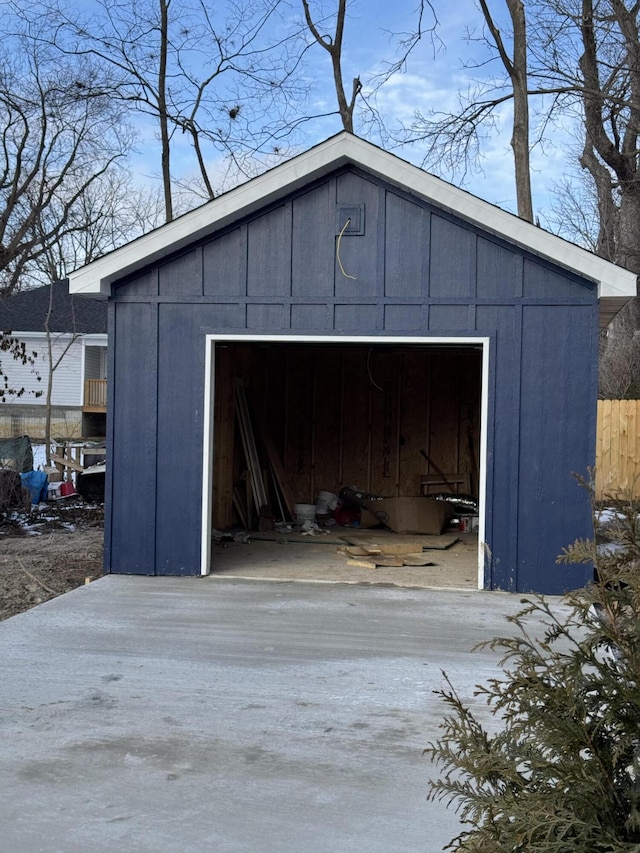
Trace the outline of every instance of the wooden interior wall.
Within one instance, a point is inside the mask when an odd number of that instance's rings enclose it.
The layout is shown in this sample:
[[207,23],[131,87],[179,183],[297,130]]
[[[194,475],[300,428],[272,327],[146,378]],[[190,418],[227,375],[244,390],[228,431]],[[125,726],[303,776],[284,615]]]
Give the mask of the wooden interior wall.
[[467,473],[470,491],[476,495],[478,478],[481,366],[481,351],[474,348],[397,346],[266,344],[228,344],[216,347],[214,486],[214,528],[225,529],[239,522],[232,505],[233,486],[246,493],[243,477],[246,464],[234,417],[234,383],[244,383],[259,446],[260,420],[276,445],[293,502],[314,504],[319,490],[338,493],[345,484],[382,496],[419,496],[422,475]]

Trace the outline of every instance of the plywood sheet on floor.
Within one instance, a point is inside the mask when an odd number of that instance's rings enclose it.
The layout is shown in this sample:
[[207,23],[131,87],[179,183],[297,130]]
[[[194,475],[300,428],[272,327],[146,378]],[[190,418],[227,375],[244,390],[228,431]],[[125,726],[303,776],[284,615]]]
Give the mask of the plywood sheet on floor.
[[393,548],[395,543],[401,547],[410,546],[414,551],[427,550],[446,550],[456,543],[459,538],[458,534],[424,535],[397,534],[387,530],[360,530],[355,528],[350,530],[344,529],[340,537],[350,545],[366,545],[384,544],[385,548]]
[[477,589],[478,537],[473,534],[461,534],[457,543],[446,550],[432,552],[431,559],[437,565],[367,568],[348,565],[345,557],[337,553],[336,545],[319,544],[311,538],[301,542],[252,541],[246,544],[233,542],[212,546],[212,574],[217,576],[272,580],[396,585],[403,587],[465,589]]
[[373,530],[369,529],[363,530],[356,528],[336,527],[330,529],[325,533],[310,535],[294,532],[262,531],[249,533],[249,538],[256,541],[267,541],[327,545],[337,545],[384,544],[386,552],[391,554],[393,545],[410,546],[412,551],[419,551],[425,549],[445,550],[451,547],[459,538],[458,534],[445,533],[439,536],[433,535],[401,535],[382,528]]

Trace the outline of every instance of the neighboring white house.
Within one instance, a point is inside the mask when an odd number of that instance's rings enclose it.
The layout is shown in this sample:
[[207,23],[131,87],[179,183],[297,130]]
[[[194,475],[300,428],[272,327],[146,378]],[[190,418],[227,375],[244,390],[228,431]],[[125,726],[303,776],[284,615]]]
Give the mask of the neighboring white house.
[[0,437],[29,435],[32,441],[43,439],[45,430],[46,395],[50,366],[45,323],[51,300],[50,328],[52,347],[51,362],[54,366],[51,401],[52,411],[51,435],[57,439],[100,438],[106,433],[107,316],[105,303],[74,297],[68,292],[68,281],[63,280],[52,285],[21,292],[0,301],[0,329],[25,343],[27,354],[36,353],[33,364],[23,365],[6,353],[0,353],[0,364],[12,388],[25,390],[21,396],[7,396],[4,402],[0,402]]

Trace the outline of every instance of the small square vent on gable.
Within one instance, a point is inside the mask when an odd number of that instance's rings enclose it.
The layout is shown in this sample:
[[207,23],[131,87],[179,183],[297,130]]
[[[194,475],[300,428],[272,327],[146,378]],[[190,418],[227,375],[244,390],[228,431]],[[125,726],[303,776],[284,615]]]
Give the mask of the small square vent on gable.
[[337,204],[336,209],[336,235],[349,236],[361,236],[365,234],[365,203],[357,204]]

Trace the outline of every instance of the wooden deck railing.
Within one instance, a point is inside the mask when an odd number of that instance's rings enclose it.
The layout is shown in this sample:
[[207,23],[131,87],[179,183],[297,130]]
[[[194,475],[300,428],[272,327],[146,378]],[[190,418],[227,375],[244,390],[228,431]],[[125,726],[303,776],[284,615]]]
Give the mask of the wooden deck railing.
[[83,409],[86,411],[92,411],[99,412],[106,411],[107,399],[107,379],[86,379],[84,382],[84,400]]

